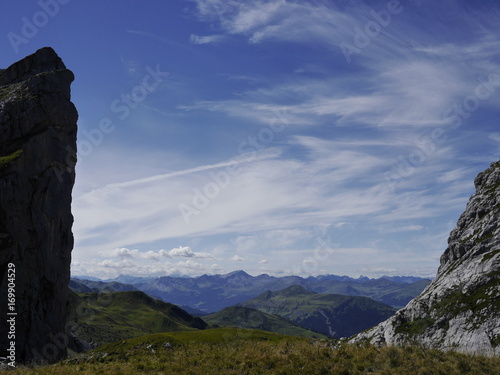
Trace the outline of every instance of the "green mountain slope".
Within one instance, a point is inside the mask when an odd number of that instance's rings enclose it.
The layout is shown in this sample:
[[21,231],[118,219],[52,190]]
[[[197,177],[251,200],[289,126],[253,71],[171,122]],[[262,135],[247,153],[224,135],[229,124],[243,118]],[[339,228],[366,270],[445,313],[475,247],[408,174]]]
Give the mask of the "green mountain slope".
[[332,294],[322,294],[311,292],[298,285],[295,285],[280,291],[274,292],[268,291],[253,299],[239,304],[241,306],[253,308],[262,312],[279,316],[302,327],[334,338],[349,337],[373,326],[393,315],[396,310],[392,307],[365,297],[348,296]]
[[224,309],[219,312],[206,316],[203,319],[208,323],[212,325],[235,327],[249,329],[258,329],[271,332],[288,335],[295,336],[313,338],[327,338],[323,335],[300,327],[280,317],[262,312],[254,309],[240,306],[233,306]]
[[402,285],[401,288],[392,292],[383,295],[377,300],[394,307],[403,307],[416,295],[422,292],[429,283],[429,280],[424,279],[408,285],[409,284]]
[[88,343],[92,342],[98,345],[128,338],[136,337],[151,333],[175,331],[206,329],[208,325],[200,318],[194,317],[175,305],[156,300],[139,291],[129,292],[95,293],[84,293],[78,294],[70,292],[69,302],[70,308],[70,326],[77,337]]

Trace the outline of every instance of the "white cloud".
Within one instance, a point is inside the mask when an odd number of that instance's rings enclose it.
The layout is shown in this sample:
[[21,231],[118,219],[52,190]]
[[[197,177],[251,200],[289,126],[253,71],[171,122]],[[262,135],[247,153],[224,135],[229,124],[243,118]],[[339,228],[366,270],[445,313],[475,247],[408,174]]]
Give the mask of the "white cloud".
[[214,258],[214,256],[209,253],[203,252],[195,252],[189,247],[185,246],[181,246],[173,249],[167,252],[170,257],[178,257],[197,258]]
[[137,250],[132,250],[125,248],[118,248],[114,250],[114,255],[118,257],[125,258],[132,258],[136,256],[140,252]]
[[175,248],[171,250],[170,249],[169,255],[175,257],[194,257],[195,254],[194,253],[189,247],[178,247],[180,248]]
[[124,259],[148,259],[158,261],[162,258],[174,258],[178,257],[185,258],[214,258],[214,256],[208,253],[200,252],[194,252],[190,247],[186,246],[179,246],[181,247],[174,248],[168,251],[163,249],[156,251],[148,251],[144,252],[137,249],[119,248],[114,249],[111,253],[112,256]]
[[158,255],[159,255],[166,258],[170,258],[171,256],[170,257],[170,252],[166,250],[162,249],[158,251]]
[[238,262],[245,261],[245,258],[242,257],[238,255],[233,255],[235,256],[231,257],[231,260]]
[[120,248],[116,248],[111,252],[112,256],[124,259],[134,259],[132,258],[141,259],[148,259],[152,260],[157,261],[162,257],[170,257],[168,253],[164,252],[164,250],[160,250],[159,252],[149,251],[143,252],[137,249]]
[[149,259],[156,261],[159,261],[160,259],[160,255],[162,255],[153,251],[148,251],[143,254],[143,256],[144,258]]

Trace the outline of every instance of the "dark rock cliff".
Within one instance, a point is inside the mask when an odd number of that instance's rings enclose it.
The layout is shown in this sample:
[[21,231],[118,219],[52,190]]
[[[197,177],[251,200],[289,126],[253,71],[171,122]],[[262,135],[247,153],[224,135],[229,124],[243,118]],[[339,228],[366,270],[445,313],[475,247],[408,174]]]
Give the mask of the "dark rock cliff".
[[383,344],[404,344],[413,343],[441,349],[453,349],[464,352],[493,355],[500,351],[500,160],[476,177],[475,182],[476,192],[470,199],[465,210],[458,220],[456,228],[451,232],[448,241],[448,247],[442,255],[439,269],[436,277],[419,296],[414,299],[404,308],[398,311],[394,316],[370,330],[355,337],[354,341],[366,338],[373,342]]
[[[15,342],[15,362],[54,361],[66,355],[65,330],[67,311],[66,301],[70,274],[71,253],[73,246],[71,203],[71,194],[75,179],[77,112],[70,100],[70,84],[75,78],[51,48],[43,48],[0,72],[0,291],[0,357],[10,356],[11,341]],[[15,299],[15,304],[8,304],[8,297]],[[6,332],[15,333],[11,337]]]

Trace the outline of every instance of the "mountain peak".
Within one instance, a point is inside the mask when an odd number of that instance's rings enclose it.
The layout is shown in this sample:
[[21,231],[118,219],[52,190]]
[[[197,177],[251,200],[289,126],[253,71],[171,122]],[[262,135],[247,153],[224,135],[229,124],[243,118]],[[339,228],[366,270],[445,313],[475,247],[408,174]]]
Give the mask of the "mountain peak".
[[45,47],[38,50],[33,54],[26,57],[5,69],[0,71],[0,86],[6,84],[15,84],[26,80],[38,74],[46,72],[54,72],[64,70],[66,70],[65,65],[61,59],[51,47]]
[[237,270],[224,275],[222,276],[225,278],[233,278],[237,277],[244,278],[251,278],[252,276],[242,270]]
[[275,294],[279,294],[280,295],[289,297],[292,296],[306,295],[317,294],[309,291],[303,287],[299,285],[293,285],[278,292],[275,292]]

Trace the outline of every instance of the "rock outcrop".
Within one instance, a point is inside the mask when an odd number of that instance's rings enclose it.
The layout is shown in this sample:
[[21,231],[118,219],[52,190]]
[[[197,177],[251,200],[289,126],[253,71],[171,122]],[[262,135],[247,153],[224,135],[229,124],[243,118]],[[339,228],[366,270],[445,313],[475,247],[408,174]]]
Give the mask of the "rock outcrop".
[[479,174],[474,181],[476,189],[475,194],[470,198],[465,211],[460,217],[456,227],[451,233],[448,240],[448,247],[441,257],[437,276],[420,295],[386,321],[352,339],[354,342],[367,337],[372,343],[395,345],[402,345],[412,343],[445,350],[452,349],[463,352],[491,355],[500,353],[500,178],[500,161],[491,164],[489,169]]
[[[0,357],[8,357],[10,365],[14,353],[16,363],[40,362],[51,362],[66,356],[65,331],[67,311],[67,295],[70,276],[70,264],[73,245],[71,203],[71,195],[75,178],[77,118],[78,114],[70,99],[70,84],[75,78],[51,48],[43,48],[0,72],[0,292]],[[12,342],[16,348],[12,352]]]

